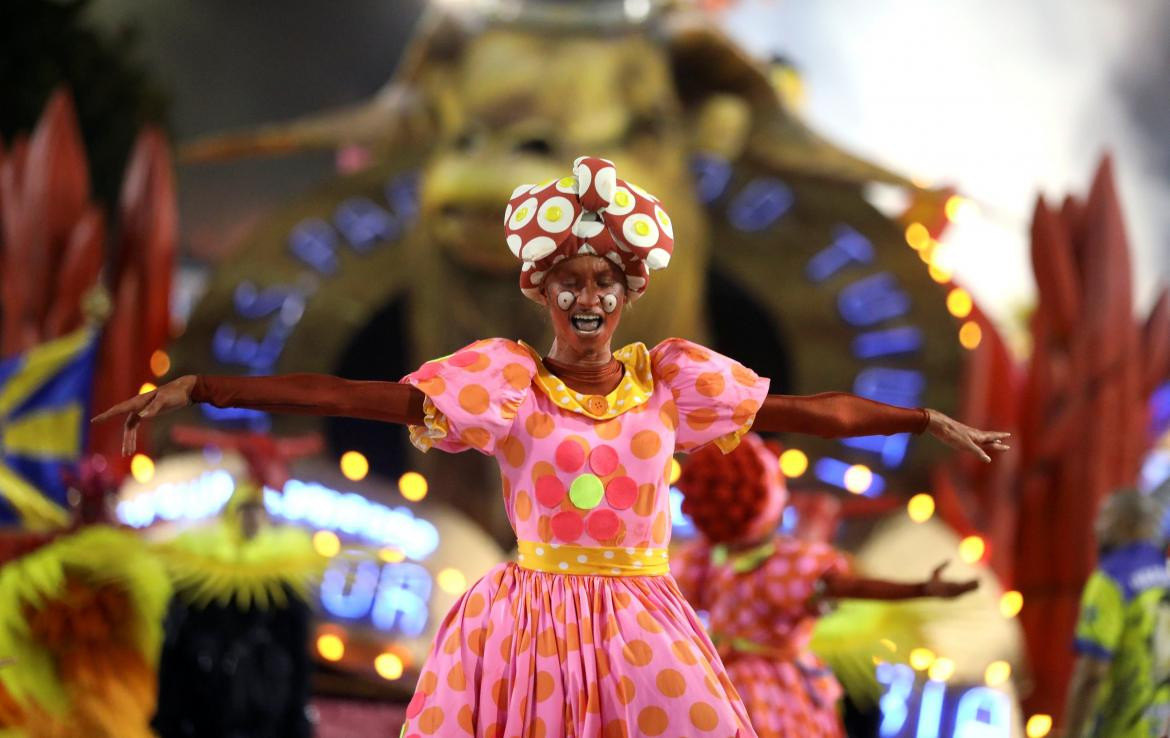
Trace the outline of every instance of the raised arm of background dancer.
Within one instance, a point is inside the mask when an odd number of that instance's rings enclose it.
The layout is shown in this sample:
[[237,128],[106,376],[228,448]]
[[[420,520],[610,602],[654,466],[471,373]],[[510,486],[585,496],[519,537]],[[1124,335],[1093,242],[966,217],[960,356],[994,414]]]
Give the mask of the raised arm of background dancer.
[[936,567],[929,579],[919,582],[905,583],[879,579],[859,577],[842,573],[830,573],[822,579],[823,587],[820,594],[825,598],[836,599],[900,600],[925,597],[954,598],[978,588],[979,584],[977,579],[962,581],[950,581],[942,579],[941,575],[946,563]]
[[1064,719],[1065,734],[1070,738],[1078,738],[1089,734],[1088,729],[1092,721],[1092,716],[1097,700],[1098,693],[1106,679],[1111,665],[1110,660],[1083,653],[1077,657],[1068,687]]

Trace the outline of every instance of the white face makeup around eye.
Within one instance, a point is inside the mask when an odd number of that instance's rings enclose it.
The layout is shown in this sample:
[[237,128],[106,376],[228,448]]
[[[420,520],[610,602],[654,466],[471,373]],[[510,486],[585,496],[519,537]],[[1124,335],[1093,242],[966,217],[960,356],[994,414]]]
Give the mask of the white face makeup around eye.
[[603,309],[607,314],[612,313],[615,311],[618,305],[618,299],[616,295],[612,294],[607,294],[602,297],[601,304]]
[[566,290],[558,293],[557,298],[558,307],[563,310],[567,311],[576,303],[576,297],[574,293]]

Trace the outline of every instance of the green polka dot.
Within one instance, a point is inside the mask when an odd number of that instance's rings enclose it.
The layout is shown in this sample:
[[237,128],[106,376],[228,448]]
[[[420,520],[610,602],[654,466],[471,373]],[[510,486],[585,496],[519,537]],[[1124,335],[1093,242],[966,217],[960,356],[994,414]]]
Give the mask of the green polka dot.
[[587,510],[595,508],[600,502],[604,493],[604,487],[600,478],[593,474],[587,473],[579,476],[571,483],[569,494],[570,499],[577,508]]

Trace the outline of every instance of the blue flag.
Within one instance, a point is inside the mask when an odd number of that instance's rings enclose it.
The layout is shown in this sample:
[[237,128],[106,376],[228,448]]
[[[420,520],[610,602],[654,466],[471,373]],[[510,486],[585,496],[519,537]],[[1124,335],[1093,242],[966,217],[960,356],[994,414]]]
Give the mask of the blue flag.
[[40,345],[19,356],[0,362],[0,525],[17,523],[35,529],[49,529],[68,524],[66,488],[62,473],[77,463],[84,449],[96,354],[96,337],[94,331],[84,329]]

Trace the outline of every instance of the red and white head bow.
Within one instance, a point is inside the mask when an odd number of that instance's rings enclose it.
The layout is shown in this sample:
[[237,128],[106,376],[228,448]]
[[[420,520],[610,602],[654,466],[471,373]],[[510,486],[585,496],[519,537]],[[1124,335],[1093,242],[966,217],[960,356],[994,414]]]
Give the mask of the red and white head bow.
[[628,301],[633,302],[646,290],[650,271],[666,268],[673,250],[673,229],[670,219],[656,198],[635,185],[618,178],[612,161],[592,157],[580,157],[574,162],[573,175],[538,185],[522,185],[513,192],[505,213],[505,229],[508,248],[523,262],[520,280],[522,292],[531,299],[542,303],[541,285],[548,270],[560,261],[580,255],[594,254],[612,260],[625,273]]

